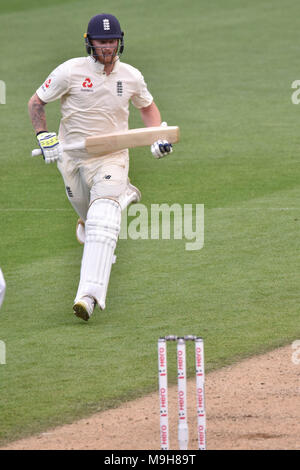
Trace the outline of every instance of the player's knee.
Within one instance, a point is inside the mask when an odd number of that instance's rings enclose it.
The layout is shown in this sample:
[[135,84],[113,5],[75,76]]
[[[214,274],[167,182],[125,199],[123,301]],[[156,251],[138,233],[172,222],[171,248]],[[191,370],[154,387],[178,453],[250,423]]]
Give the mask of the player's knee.
[[91,192],[91,200],[99,198],[106,198],[104,197],[116,199],[123,193],[125,189],[127,184],[127,180],[117,178],[113,178],[111,175],[107,174],[102,178],[94,183]]
[[116,242],[120,231],[121,219],[121,208],[119,202],[111,198],[98,198],[92,202],[88,211],[86,224],[85,225],[86,240],[91,241],[102,242],[109,239],[114,245]]

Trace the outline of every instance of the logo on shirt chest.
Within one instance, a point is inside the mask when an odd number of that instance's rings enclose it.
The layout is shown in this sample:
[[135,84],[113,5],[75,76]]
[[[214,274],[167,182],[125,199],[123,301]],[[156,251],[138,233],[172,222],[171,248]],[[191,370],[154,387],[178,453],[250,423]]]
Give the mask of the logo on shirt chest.
[[123,85],[122,81],[117,81],[117,96],[123,96]]
[[[92,80],[88,77],[87,76],[81,84],[81,91],[84,92],[94,92],[95,90],[94,84],[93,84]],[[122,81],[120,80],[119,79],[116,83],[116,92],[117,96],[122,97],[124,93],[124,86]]]
[[93,84],[90,78],[86,77],[81,86],[81,91],[89,92],[93,92],[94,91],[93,88]]

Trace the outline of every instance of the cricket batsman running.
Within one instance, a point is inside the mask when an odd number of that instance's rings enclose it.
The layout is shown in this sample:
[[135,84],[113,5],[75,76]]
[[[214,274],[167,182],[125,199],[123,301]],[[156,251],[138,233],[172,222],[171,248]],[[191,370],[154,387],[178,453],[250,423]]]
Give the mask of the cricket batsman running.
[[[162,124],[159,110],[154,102],[141,73],[135,68],[120,61],[120,56],[124,49],[124,34],[116,17],[110,14],[98,14],[90,20],[85,36],[85,44],[88,56],[68,60],[56,68],[31,98],[28,105],[30,117],[46,164],[56,161],[64,181],[67,197],[80,218],[77,227],[77,238],[84,243],[79,285],[73,308],[75,315],[87,321],[92,314],[96,304],[103,310],[116,246],[120,230],[121,213],[129,204],[140,200],[140,192],[128,180],[129,160],[128,150],[112,153],[103,157],[91,156],[84,150],[63,151],[63,146],[67,147],[89,136],[128,130],[129,102],[140,110],[141,118],[146,127],[158,126]],[[61,99],[61,111],[62,117],[58,134],[48,131],[44,105],[57,99]],[[150,147],[155,158],[163,157],[172,151],[172,145],[164,140],[159,140]]]

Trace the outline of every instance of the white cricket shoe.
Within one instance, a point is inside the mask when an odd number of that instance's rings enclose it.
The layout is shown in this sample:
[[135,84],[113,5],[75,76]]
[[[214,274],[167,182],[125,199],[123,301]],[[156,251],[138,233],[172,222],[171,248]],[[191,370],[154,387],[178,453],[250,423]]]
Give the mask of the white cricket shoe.
[[95,299],[89,296],[84,296],[75,303],[73,307],[74,313],[76,316],[84,320],[84,321],[88,321],[92,314],[94,310],[96,303]]

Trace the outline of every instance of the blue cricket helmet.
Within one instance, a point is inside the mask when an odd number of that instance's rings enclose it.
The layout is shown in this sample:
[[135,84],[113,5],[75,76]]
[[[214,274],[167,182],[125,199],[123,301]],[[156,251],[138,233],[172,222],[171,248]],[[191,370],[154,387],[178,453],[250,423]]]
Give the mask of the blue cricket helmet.
[[89,55],[91,53],[93,48],[90,39],[119,39],[120,43],[119,54],[122,54],[124,47],[124,33],[121,29],[120,23],[116,17],[110,14],[99,14],[91,18],[88,25],[87,32],[84,36],[85,38],[86,49]]

